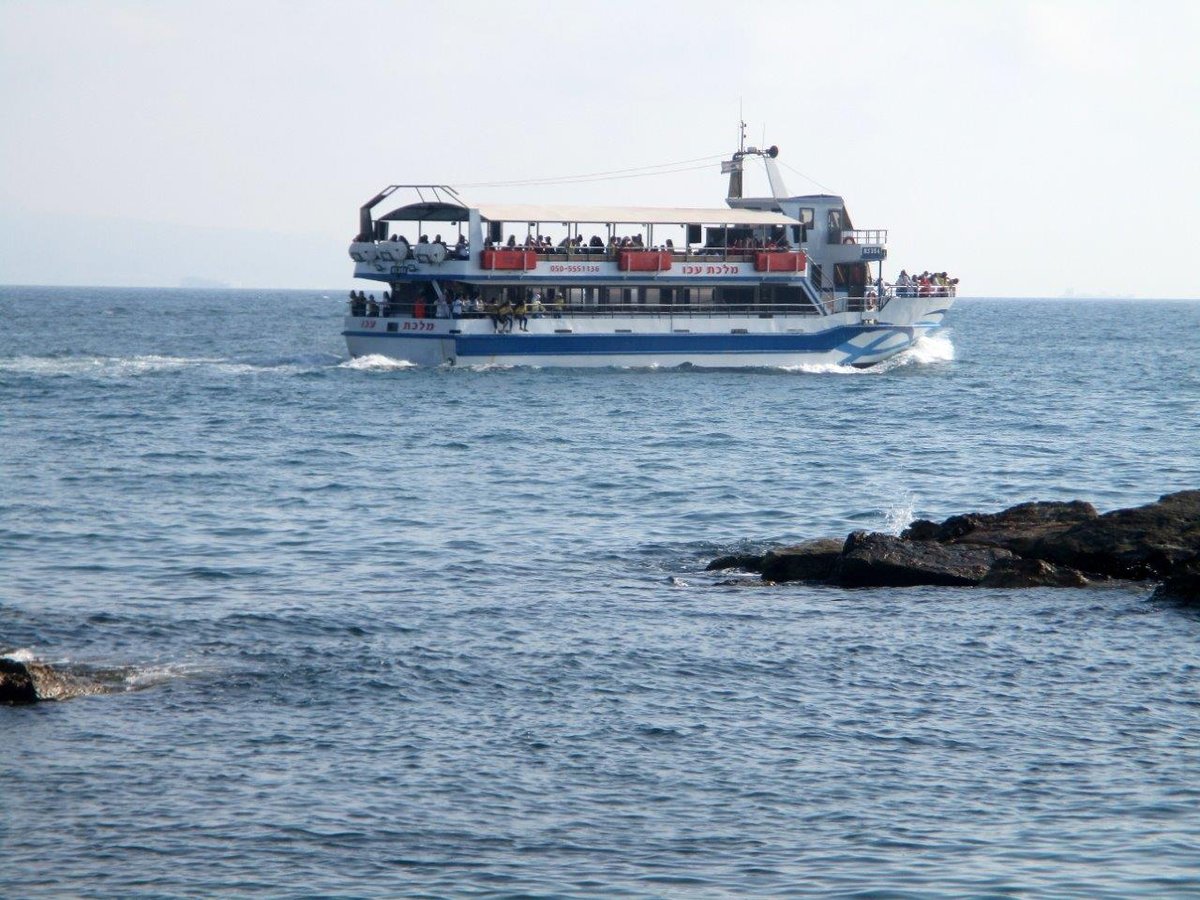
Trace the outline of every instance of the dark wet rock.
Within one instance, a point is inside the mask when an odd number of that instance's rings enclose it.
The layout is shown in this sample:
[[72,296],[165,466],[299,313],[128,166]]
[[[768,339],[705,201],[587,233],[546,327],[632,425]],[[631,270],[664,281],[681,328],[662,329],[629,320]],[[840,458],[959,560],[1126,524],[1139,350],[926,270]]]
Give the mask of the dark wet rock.
[[39,699],[34,686],[32,677],[25,663],[10,659],[0,657],[0,702],[7,703],[33,703]]
[[998,547],[1021,556],[1029,556],[1036,545],[1050,537],[1060,535],[1077,526],[1096,520],[1100,516],[1091,504],[1082,501],[1056,502],[1037,501],[1020,504],[996,513],[972,513],[951,517],[939,524],[924,520],[916,520],[900,535],[904,540],[976,545]]
[[13,703],[29,703],[48,700],[64,700],[74,697],[105,692],[106,688],[99,683],[59,670],[45,663],[34,661],[21,661],[8,658],[0,658],[0,702]]
[[829,538],[767,552],[761,557],[746,555],[723,557],[710,564],[709,569],[736,568],[760,572],[764,581],[826,581],[845,586],[976,585],[999,588],[1043,587],[1080,587],[1108,578],[1163,581],[1155,596],[1197,603],[1197,582],[1200,576],[1200,489],[1167,494],[1152,504],[1100,514],[1084,501],[1023,503],[995,513],[972,513],[951,517],[942,522],[915,520],[899,537],[855,531],[844,543]]
[[997,560],[988,571],[980,583],[980,587],[999,588],[1068,587],[1084,587],[1091,583],[1085,575],[1077,570],[1040,560],[1017,557],[1008,557]]
[[714,559],[706,567],[706,571],[713,571],[733,569],[739,569],[751,572],[760,572],[763,559],[763,555],[753,554],[731,554]]
[[1191,560],[1177,567],[1171,576],[1161,583],[1152,595],[1152,599],[1171,602],[1191,606],[1200,606],[1200,557]]
[[833,538],[823,538],[809,541],[793,546],[770,551],[762,557],[759,569],[764,580],[775,582],[784,582],[801,580],[812,581],[824,581],[831,577],[836,563],[843,549],[845,541]]
[[1200,555],[1200,490],[1189,490],[1162,496],[1157,502],[1138,507],[1113,511],[1077,525],[1062,533],[1045,535],[1025,554],[1082,570],[1127,579],[1169,578],[1185,563]]
[[896,536],[855,531],[847,538],[843,550],[834,567],[832,582],[847,587],[897,587],[922,585],[977,586],[996,562],[1014,556],[1009,551],[996,547],[948,544],[926,541],[910,541]]

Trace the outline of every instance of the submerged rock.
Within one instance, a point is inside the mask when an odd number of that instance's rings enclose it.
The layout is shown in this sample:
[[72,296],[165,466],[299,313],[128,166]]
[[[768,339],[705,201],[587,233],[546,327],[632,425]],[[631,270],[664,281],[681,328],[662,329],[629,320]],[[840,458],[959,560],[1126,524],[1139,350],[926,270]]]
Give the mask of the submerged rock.
[[107,689],[101,684],[56,669],[45,663],[34,661],[22,661],[0,656],[0,702],[22,704],[48,700],[63,700],[78,696],[104,693]]
[[832,537],[808,541],[797,545],[768,552],[761,559],[759,569],[765,581],[784,582],[800,580],[822,581],[831,577],[836,563],[843,550],[844,541]]
[[706,567],[706,571],[715,571],[733,569],[739,569],[752,572],[760,572],[764,556],[755,554],[731,554],[712,560]]

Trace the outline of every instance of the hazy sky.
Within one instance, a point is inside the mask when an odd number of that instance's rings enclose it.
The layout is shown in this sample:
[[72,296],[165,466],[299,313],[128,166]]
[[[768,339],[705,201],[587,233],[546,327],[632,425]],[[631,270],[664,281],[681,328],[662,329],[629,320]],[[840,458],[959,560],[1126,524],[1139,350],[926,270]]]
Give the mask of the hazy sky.
[[[1200,297],[1200,1],[1103,2],[706,2],[373,2],[0,1],[0,283],[170,285],[195,276],[242,286],[347,288],[353,285],[345,244],[356,229],[357,207],[385,184],[491,182],[609,171],[717,156],[735,150],[740,107],[754,143],[778,144],[792,193],[830,190],[844,195],[856,226],[891,229],[890,266],[951,271],[970,295]],[[464,189],[466,199],[711,206],[722,204],[726,182],[716,163],[660,177],[517,189]]]

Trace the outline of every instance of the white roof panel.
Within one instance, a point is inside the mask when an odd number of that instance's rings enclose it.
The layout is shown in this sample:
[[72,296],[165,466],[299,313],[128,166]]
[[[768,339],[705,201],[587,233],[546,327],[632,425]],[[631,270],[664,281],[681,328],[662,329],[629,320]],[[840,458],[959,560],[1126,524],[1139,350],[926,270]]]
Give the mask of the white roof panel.
[[[749,226],[796,225],[799,221],[778,212],[727,208],[689,208],[507,204],[484,203],[474,207],[487,221],[512,223],[527,222],[549,223],[566,222],[594,224],[611,223],[651,225],[662,224],[688,224]],[[439,202],[408,204],[379,218],[386,221],[458,221],[466,218],[469,207]]]
[[488,204],[477,206],[482,217],[490,221],[517,222],[566,222],[589,223],[659,224],[754,225],[796,225],[798,221],[782,213],[728,208],[686,208],[507,204]]

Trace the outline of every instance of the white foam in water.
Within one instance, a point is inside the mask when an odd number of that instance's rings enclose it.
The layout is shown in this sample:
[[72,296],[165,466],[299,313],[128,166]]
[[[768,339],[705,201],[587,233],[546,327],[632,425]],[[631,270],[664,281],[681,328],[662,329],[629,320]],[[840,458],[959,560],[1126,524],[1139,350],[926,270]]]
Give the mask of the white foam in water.
[[25,648],[20,648],[10,651],[0,652],[0,657],[23,663],[33,662],[37,658],[31,649]]
[[158,685],[179,678],[186,677],[199,671],[198,667],[179,664],[164,664],[164,665],[140,667],[132,669],[126,673],[123,680],[127,690],[138,690]]
[[341,363],[337,367],[362,371],[392,371],[416,368],[416,364],[407,361],[399,360],[380,355],[374,354],[352,358]]
[[817,364],[803,364],[796,366],[780,366],[778,370],[792,373],[809,374],[831,374],[862,375],[871,373],[875,369],[863,369],[832,363],[825,363]]
[[955,354],[954,347],[951,338],[951,334],[946,330],[938,333],[924,335],[916,341],[914,345],[898,358],[908,357],[907,361],[922,364],[953,361]]
[[885,523],[884,528],[885,533],[898,536],[913,520],[915,516],[916,498],[912,492],[906,492],[896,498],[892,505],[883,511]]
[[39,376],[63,376],[130,377],[208,366],[233,374],[243,374],[259,370],[259,367],[218,358],[194,358],[151,355],[127,357],[15,357],[0,361],[0,371]]

